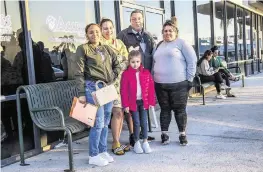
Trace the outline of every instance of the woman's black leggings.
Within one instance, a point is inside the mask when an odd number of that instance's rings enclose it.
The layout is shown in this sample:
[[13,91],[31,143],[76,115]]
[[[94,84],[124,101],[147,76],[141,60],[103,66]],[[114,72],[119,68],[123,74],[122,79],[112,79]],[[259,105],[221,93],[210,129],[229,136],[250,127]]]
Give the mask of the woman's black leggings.
[[211,82],[211,81],[215,83],[215,86],[218,94],[219,93],[221,92],[221,88],[220,84],[223,83],[223,79],[221,74],[220,72],[216,72],[216,73],[210,76],[203,75],[199,75],[200,77],[201,82],[203,83],[207,82]]
[[168,84],[155,83],[155,85],[156,93],[159,104],[161,108],[160,119],[161,131],[168,131],[171,120],[171,112],[173,109],[175,117],[179,132],[184,132],[186,128],[187,121],[187,117],[186,108],[188,97],[188,92],[190,88],[190,85],[188,81],[182,81],[184,82],[174,83],[166,83]]

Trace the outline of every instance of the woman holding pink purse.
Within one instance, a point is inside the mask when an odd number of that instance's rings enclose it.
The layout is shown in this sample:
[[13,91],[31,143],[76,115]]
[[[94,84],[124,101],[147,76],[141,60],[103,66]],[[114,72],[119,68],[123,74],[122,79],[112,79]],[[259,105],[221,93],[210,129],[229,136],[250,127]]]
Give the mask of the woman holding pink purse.
[[[120,72],[121,68],[116,55],[109,46],[101,44],[101,30],[99,25],[93,23],[86,26],[85,30],[88,43],[83,44],[78,47],[76,53],[76,65],[75,78],[78,82],[78,86],[80,91],[79,95],[80,95],[79,99],[82,103],[86,103],[95,104],[95,103],[91,94],[92,92],[96,91],[96,81],[103,81],[108,85],[114,83]],[[112,101],[100,107],[99,106],[96,116],[94,127],[91,128],[89,136],[89,164],[100,166],[105,166],[114,161],[113,157],[107,153],[107,149],[108,127],[110,120],[113,105]],[[99,82],[98,87],[102,89],[103,84]]]

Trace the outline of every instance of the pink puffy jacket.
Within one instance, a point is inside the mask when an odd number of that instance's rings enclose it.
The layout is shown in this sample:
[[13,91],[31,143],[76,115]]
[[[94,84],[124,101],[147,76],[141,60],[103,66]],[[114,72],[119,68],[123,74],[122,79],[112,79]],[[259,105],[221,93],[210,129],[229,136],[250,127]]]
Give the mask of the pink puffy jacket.
[[[121,80],[121,89],[120,89],[122,105],[123,108],[130,107],[128,108],[132,111],[137,111],[137,106],[136,102],[137,98],[137,85],[136,74],[137,70],[132,68],[133,67],[129,67],[126,71],[123,72]],[[155,98],[154,83],[151,75],[149,71],[142,66],[140,66],[139,71],[139,76],[142,93],[142,98],[144,105],[144,109],[149,109],[149,106],[155,106]]]

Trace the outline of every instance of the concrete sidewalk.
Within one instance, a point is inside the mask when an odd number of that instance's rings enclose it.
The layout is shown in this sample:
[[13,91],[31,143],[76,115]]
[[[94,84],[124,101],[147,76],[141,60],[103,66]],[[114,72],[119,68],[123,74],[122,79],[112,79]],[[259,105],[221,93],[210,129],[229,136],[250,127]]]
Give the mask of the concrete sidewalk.
[[[88,137],[77,141],[73,144],[76,154],[74,155],[75,167],[77,171],[106,172],[178,172],[263,172],[263,77],[263,73],[254,75],[245,79],[245,88],[241,88],[241,81],[232,84],[233,90],[238,97],[236,98],[229,98],[225,100],[215,100],[215,92],[208,93],[206,101],[207,105],[203,107],[201,98],[190,98],[188,106],[188,125],[187,132],[189,144],[185,147],[180,146],[178,140],[178,130],[173,116],[169,132],[172,141],[169,145],[163,146],[160,143],[160,128],[155,129],[150,135],[156,137],[156,140],[150,143],[154,153],[148,155],[144,154],[140,155],[130,152],[123,156],[114,156],[115,162],[105,167],[94,167],[88,164]],[[31,166],[20,167],[18,163],[2,168],[2,172],[61,172],[68,167],[68,156],[66,147],[62,147],[39,155],[26,160]],[[128,140],[128,130],[122,132],[122,144]],[[108,140],[110,149],[112,139],[111,136]],[[157,114],[159,117],[159,110]]]

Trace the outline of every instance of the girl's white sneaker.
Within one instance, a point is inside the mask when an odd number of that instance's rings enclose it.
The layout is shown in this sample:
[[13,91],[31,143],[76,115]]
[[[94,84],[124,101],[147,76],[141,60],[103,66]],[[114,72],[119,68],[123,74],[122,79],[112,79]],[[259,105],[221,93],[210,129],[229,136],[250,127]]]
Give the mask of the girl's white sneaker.
[[143,153],[143,149],[142,149],[140,141],[139,140],[135,143],[134,148],[134,152],[138,154],[142,154]]
[[150,147],[148,142],[144,142],[142,147],[144,151],[144,153],[148,154],[152,152],[152,149]]

